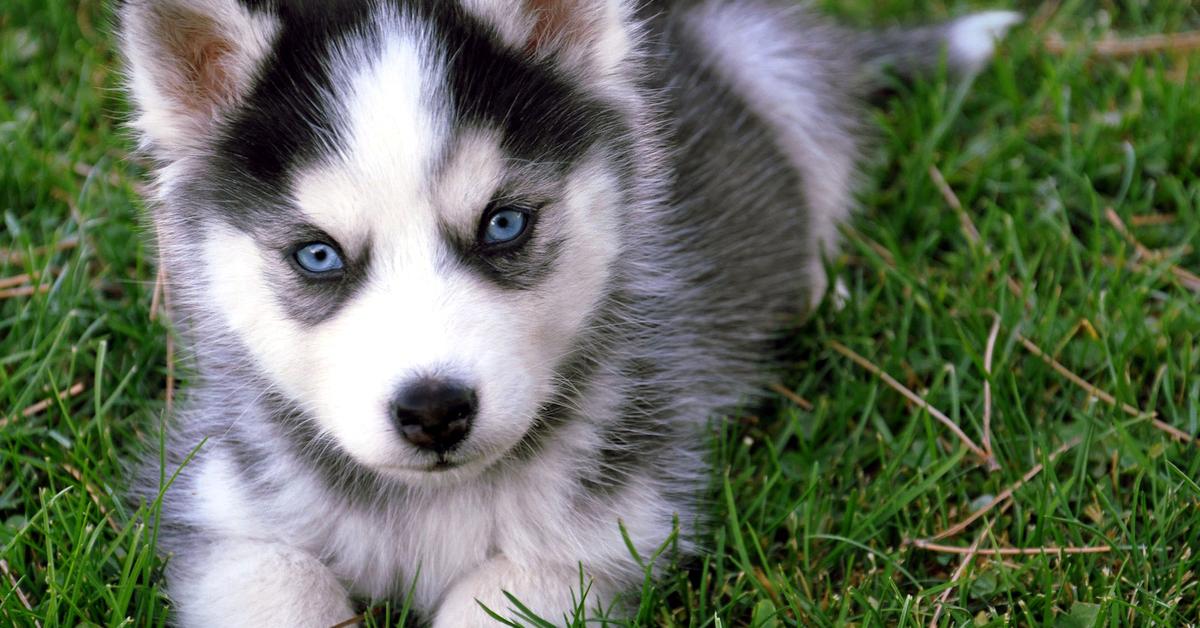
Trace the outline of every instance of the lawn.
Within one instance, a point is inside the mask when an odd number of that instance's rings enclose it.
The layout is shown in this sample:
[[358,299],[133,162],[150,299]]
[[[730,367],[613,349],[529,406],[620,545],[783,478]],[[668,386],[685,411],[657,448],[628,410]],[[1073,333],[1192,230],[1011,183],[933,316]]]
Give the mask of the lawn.
[[[1031,18],[1004,46],[1002,57],[967,90],[942,80],[906,88],[876,113],[879,149],[867,166],[861,211],[831,269],[850,286],[845,308],[826,307],[788,336],[782,389],[713,430],[715,465],[707,556],[644,588],[635,624],[648,626],[907,625],[1195,625],[1200,613],[1200,277],[1200,48],[1197,39],[1132,39],[1200,29],[1200,5],[1174,0],[1065,0],[1019,5]],[[136,192],[145,173],[120,122],[128,109],[118,91],[106,10],[99,1],[5,0],[0,19],[0,572],[0,625],[162,625],[168,614],[147,508],[131,509],[120,500],[124,465],[140,441],[153,440],[180,373],[155,294],[153,257]],[[979,2],[830,0],[823,3],[858,25],[933,19],[964,13]],[[402,615],[387,605],[369,621],[394,625]]]

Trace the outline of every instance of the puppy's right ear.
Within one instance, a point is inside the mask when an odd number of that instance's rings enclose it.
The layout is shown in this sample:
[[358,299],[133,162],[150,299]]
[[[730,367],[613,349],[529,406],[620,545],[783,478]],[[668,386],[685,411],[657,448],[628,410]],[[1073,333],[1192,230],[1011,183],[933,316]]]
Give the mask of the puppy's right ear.
[[235,0],[126,0],[120,8],[120,40],[125,61],[128,84],[136,110],[134,124],[143,147],[155,158],[170,162],[186,156],[209,141],[214,127],[249,91],[279,29],[278,23],[272,16],[252,11]]

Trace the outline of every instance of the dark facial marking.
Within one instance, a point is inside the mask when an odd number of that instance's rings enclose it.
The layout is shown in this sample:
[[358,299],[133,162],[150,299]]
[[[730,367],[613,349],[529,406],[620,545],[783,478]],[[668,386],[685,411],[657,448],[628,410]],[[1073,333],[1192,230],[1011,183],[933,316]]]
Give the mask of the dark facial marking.
[[[257,240],[264,250],[275,251],[278,259],[268,269],[267,277],[276,301],[290,318],[306,326],[312,326],[329,319],[362,288],[368,278],[372,251],[367,247],[360,251],[346,251],[331,237],[323,231],[310,225],[286,226],[279,225],[265,233],[258,234]],[[343,261],[343,267],[335,273],[316,275],[301,268],[295,259],[297,247],[314,242],[330,243]]]
[[[386,36],[375,17],[376,3],[359,0],[241,0],[252,9],[267,12],[279,19],[279,34],[247,96],[221,128],[203,171],[204,180],[190,184],[196,206],[214,210],[237,229],[286,235],[299,213],[288,201],[294,173],[323,160],[339,158],[333,152],[347,141],[339,122],[342,104],[329,96],[338,77],[330,75],[329,60],[337,45],[351,37],[367,37],[365,51],[378,50]],[[535,165],[548,177],[562,177],[591,146],[604,139],[616,144],[628,130],[619,114],[575,84],[549,60],[531,60],[526,51],[509,49],[499,41],[492,27],[463,12],[455,3],[443,0],[384,0],[383,4],[428,29],[445,63],[451,129],[485,129],[498,133],[503,153],[512,160]],[[499,285],[514,289],[533,287],[548,274],[565,243],[558,237],[534,238],[510,256],[459,255],[459,259]],[[366,275],[365,259],[349,263],[343,282],[305,283],[280,275],[272,278],[279,288],[278,299],[292,317],[309,326],[331,317]],[[460,240],[454,242],[456,252],[471,250]]]
[[443,236],[458,263],[503,288],[513,290],[526,290],[534,287],[551,274],[565,243],[563,237],[558,235],[551,229],[538,229],[539,223],[545,221],[542,214],[550,209],[527,209],[529,223],[524,234],[517,240],[498,246],[490,245],[483,241],[483,233],[489,219],[499,209],[514,205],[500,201],[494,201],[482,215],[479,225],[470,235],[448,225],[442,226]]
[[[381,48],[387,35],[376,21],[375,3],[362,0],[242,0],[252,8],[276,15],[281,27],[272,51],[267,55],[248,95],[219,132],[209,164],[227,196],[221,207],[231,214],[256,214],[256,209],[245,204],[239,188],[251,186],[278,196],[287,193],[291,175],[308,164],[337,156],[332,153],[346,141],[339,123],[342,104],[331,97],[337,77],[330,76],[329,59],[338,44],[352,37],[365,37],[368,54]],[[499,132],[504,153],[512,158],[567,167],[598,140],[625,132],[621,116],[574,84],[549,61],[533,61],[522,51],[509,49],[498,42],[492,28],[462,11],[456,3],[443,0],[384,0],[383,4],[432,32],[430,38],[447,64],[445,90],[450,100],[451,128],[488,128]]]
[[262,403],[274,422],[282,428],[288,445],[297,458],[313,466],[322,480],[331,490],[331,494],[341,496],[351,503],[362,505],[385,505],[390,499],[401,499],[405,490],[402,485],[381,477],[378,473],[354,460],[331,436],[322,434],[316,425],[314,419],[294,404],[273,392],[263,398]]

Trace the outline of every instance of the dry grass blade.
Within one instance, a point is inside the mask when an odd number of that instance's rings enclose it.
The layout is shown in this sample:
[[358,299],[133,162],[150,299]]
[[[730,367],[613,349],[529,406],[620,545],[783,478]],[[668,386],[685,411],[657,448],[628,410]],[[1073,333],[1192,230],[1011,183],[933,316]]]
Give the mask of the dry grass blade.
[[1128,404],[1119,402],[1115,397],[1103,390],[1091,384],[1081,377],[1044,352],[1042,349],[1019,333],[1016,338],[1029,352],[1043,360],[1048,365],[1061,375],[1096,398],[1111,406],[1119,407],[1127,413],[1135,417],[1144,416],[1151,416],[1155,413],[1144,413],[1140,410]]
[[[1167,269],[1184,288],[1200,294],[1200,276],[1174,265],[1170,265]],[[1126,267],[1133,271],[1149,274],[1154,273],[1153,269],[1136,259],[1124,260]],[[1112,267],[1122,267],[1121,261],[1115,258],[1106,256],[1102,258],[1103,262]]]
[[[1181,33],[1148,35],[1149,36],[1118,39],[1108,39],[1086,44],[1090,55],[1105,57],[1125,57],[1162,52],[1183,53],[1200,50],[1200,31],[1190,31]],[[1053,54],[1064,54],[1076,46],[1068,44],[1059,34],[1053,34],[1045,38],[1044,43],[1046,50]]]
[[365,612],[332,625],[330,628],[347,628],[358,624],[363,621],[369,616],[377,616],[382,612],[384,607],[378,606],[379,607],[372,608]]
[[1145,417],[1150,418],[1153,426],[1157,429],[1169,435],[1173,438],[1200,447],[1200,439],[1193,436],[1159,419],[1156,411],[1143,411],[1129,404],[1120,402],[1111,394],[1091,384],[1040,349],[1037,345],[1018,333],[1017,338],[1028,351],[1041,359],[1058,373],[1077,386],[1087,391],[1090,395],[1113,407],[1117,407],[1131,416],[1140,418]]
[[1130,245],[1134,247],[1138,256],[1149,259],[1156,259],[1159,257],[1152,251],[1141,243],[1126,226],[1120,217],[1112,207],[1108,207],[1105,211],[1106,218]]
[[963,233],[972,244],[978,245],[983,242],[980,234],[961,202],[936,165],[931,165],[928,172],[930,177],[947,203],[958,215]]
[[1157,418],[1153,418],[1152,423],[1154,427],[1180,441],[1187,443],[1192,443],[1200,447],[1200,439],[1197,438]]
[[1038,9],[1029,20],[1029,30],[1034,33],[1039,34],[1043,32],[1060,7],[1060,0],[1047,0],[1042,2]]
[[[991,249],[983,239],[969,215],[965,210],[960,200],[949,185],[940,170],[935,166],[930,166],[929,175],[945,200],[958,215],[963,233],[972,244],[980,247],[990,255]],[[1024,301],[1022,285],[1011,277],[1006,275],[1005,279],[1010,292],[1015,296]],[[1001,274],[1000,264],[994,259],[989,259],[989,269],[996,274]],[[1026,302],[1026,310],[1033,307]]]
[[1194,292],[1200,293],[1200,276],[1187,270],[1171,264],[1170,271],[1183,286]]
[[63,463],[63,467],[69,475],[82,485],[107,522],[114,531],[120,533],[121,530],[112,517],[110,511],[104,505],[100,497],[100,491],[91,483],[85,480],[80,471],[72,465]]
[[886,384],[929,413],[949,429],[982,461],[990,464],[991,461],[987,453],[970,439],[950,418],[874,364],[844,345],[836,341],[829,341],[830,346],[835,350],[878,377]]
[[[960,533],[981,517],[997,507],[1008,502],[1017,490],[1037,476],[1045,467],[1043,463],[1038,463],[1027,471],[1023,476],[995,497],[990,503],[971,514],[954,525],[928,539],[921,541],[926,543],[941,540],[955,536]],[[1066,442],[1048,456],[1047,462],[1052,463],[1062,454],[1081,443],[1082,439],[1077,437]]]
[[[32,613],[33,609],[29,599],[24,592],[19,586],[17,580],[10,569],[8,562],[4,559],[0,559],[0,569],[8,579],[13,590],[24,608],[28,611]],[[41,628],[40,620],[34,619],[34,624],[37,628]]]
[[983,446],[991,462],[988,469],[995,471],[1000,468],[994,454],[991,435],[992,411],[992,400],[991,377],[995,346],[999,335],[1001,319],[997,313],[987,339],[984,357],[984,367],[986,375],[983,386],[984,403],[983,422]]
[[1010,276],[1006,276],[1006,284],[1012,294],[1016,297],[1024,302],[1025,308],[1028,311],[1032,311],[1032,303],[1025,300],[1024,291],[1021,284]]
[[969,554],[984,556],[1018,556],[1051,554],[1058,555],[1107,553],[1113,551],[1110,545],[1078,547],[1071,546],[1065,547],[1049,546],[1030,548],[1000,547],[1000,548],[982,549],[967,547],[943,545],[922,540],[914,540],[912,546],[929,551],[964,555]]
[[[79,162],[73,165],[73,171],[80,176],[86,178],[90,178],[97,175],[97,167],[87,163]],[[106,183],[113,187],[120,187],[123,182],[120,174],[116,170],[108,172],[103,178]],[[145,190],[146,187],[135,181],[131,181],[130,183],[135,192],[141,195]]]
[[151,322],[158,319],[162,296],[164,290],[165,282],[165,273],[164,268],[160,266],[156,275],[156,279],[152,293],[149,315]]
[[[76,236],[63,239],[51,246],[44,246],[34,249],[33,256],[41,256],[51,252],[60,252],[70,250],[76,248],[79,244],[79,240]],[[14,265],[23,263],[26,258],[25,253],[18,250],[0,249],[0,259]]]
[[802,397],[778,383],[772,383],[769,387],[771,390],[779,394],[806,411],[812,411],[814,407],[813,403]]
[[[1136,237],[1126,226],[1118,214],[1111,207],[1106,209],[1106,216],[1108,220],[1135,250],[1138,258],[1159,262],[1164,261],[1168,255],[1162,252],[1151,250],[1143,244]],[[1172,263],[1167,266],[1172,274],[1184,287],[1193,291],[1200,292],[1200,276],[1195,274]],[[1140,270],[1144,268],[1141,264],[1134,260],[1133,267]]]
[[[26,418],[38,414],[44,411],[54,404],[56,400],[67,399],[81,394],[85,390],[85,385],[81,382],[77,382],[68,389],[60,392],[57,397],[48,398],[33,404],[27,407],[19,413],[19,417]],[[4,427],[17,420],[17,415],[8,417],[0,418],[0,427]]]
[[864,243],[890,267],[896,267],[896,261],[893,254],[884,246],[857,230],[847,224],[842,224],[840,229],[846,237]]
[[168,414],[172,411],[174,394],[176,384],[175,377],[174,334],[168,331],[166,342],[167,375],[165,389],[165,407]]
[[1131,216],[1130,223],[1135,227],[1144,227],[1170,225],[1175,223],[1178,219],[1177,215],[1173,214],[1145,214]]
[[29,296],[36,294],[42,294],[47,293],[50,289],[50,285],[41,285],[39,286],[23,286],[2,290],[0,290],[0,300]]
[[[167,329],[166,346],[167,375],[165,389],[165,408],[168,415],[172,410],[176,384],[175,371],[175,340],[173,330]],[[160,276],[162,280],[161,291],[162,305],[167,316],[170,316],[171,309],[170,292],[167,284],[165,271],[160,268]]]
[[357,625],[366,618],[366,614],[363,613],[332,625],[331,628],[345,628]]
[[[19,287],[23,288],[38,281],[44,275],[40,272],[33,272],[4,278],[0,278],[0,290],[5,290]],[[52,276],[58,273],[59,269],[52,267],[47,272]],[[43,292],[49,288],[42,285],[39,289]]]
[[[958,567],[952,576],[950,582],[955,583],[962,579],[977,553],[982,540],[989,534],[992,526],[990,522],[977,536],[962,559]],[[943,591],[936,604],[933,616],[929,624],[929,628],[936,628],[941,615],[947,602],[954,588],[953,584]]]
[[0,278],[0,289],[8,289],[30,283],[34,279],[35,279],[37,275],[24,274],[5,278]]

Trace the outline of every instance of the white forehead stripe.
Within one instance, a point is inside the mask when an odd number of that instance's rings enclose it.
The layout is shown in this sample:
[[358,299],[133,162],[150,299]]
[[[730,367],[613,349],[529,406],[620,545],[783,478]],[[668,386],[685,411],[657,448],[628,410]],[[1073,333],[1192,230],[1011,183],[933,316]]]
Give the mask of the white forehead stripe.
[[295,199],[300,208],[315,223],[349,246],[367,239],[370,231],[387,232],[391,226],[420,219],[419,215],[427,210],[431,172],[449,134],[448,100],[444,88],[445,64],[424,24],[390,9],[382,9],[368,31],[352,36],[334,51],[328,65],[335,82],[331,93],[324,95],[326,107],[333,111],[342,135],[330,149],[334,157],[317,164],[296,178]]
[[381,50],[374,54],[361,41],[334,63],[335,76],[347,75],[351,78],[337,89],[338,106],[344,106],[349,135],[349,156],[363,172],[393,180],[399,177],[412,184],[419,183],[431,161],[447,121],[430,108],[443,99],[440,87],[444,73],[442,65],[429,44],[429,35],[421,32],[419,22],[394,16],[381,17],[378,27],[383,37]]

